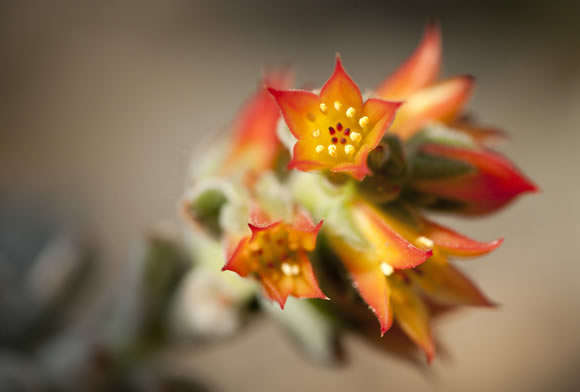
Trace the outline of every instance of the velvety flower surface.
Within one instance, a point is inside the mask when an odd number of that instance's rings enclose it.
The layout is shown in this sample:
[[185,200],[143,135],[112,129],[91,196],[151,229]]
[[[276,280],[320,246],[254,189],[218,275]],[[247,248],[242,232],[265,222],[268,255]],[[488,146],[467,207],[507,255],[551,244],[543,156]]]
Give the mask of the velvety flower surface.
[[270,87],[271,93],[277,101],[287,125],[292,133],[298,140],[294,147],[292,159],[287,167],[307,171],[325,169],[335,172],[344,172],[359,180],[370,174],[366,160],[370,151],[376,147],[392,121],[400,103],[373,98],[363,102],[360,90],[343,68],[340,57],[337,57],[335,71],[318,94],[302,90],[278,90]]

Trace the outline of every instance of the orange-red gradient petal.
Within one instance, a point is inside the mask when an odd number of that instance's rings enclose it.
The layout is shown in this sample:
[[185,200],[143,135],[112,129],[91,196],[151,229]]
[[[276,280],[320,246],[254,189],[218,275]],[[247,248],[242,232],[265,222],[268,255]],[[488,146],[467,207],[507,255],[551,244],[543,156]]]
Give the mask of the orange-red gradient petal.
[[475,172],[460,176],[434,180],[421,180],[413,182],[413,187],[420,191],[452,200],[464,202],[467,206],[461,211],[467,214],[478,214],[492,212],[504,206],[522,193],[539,191],[537,186],[524,176],[508,159],[497,153],[481,149],[466,149],[452,146],[431,144],[421,147],[421,152],[426,154],[465,162],[476,168]]
[[412,55],[393,73],[382,82],[376,90],[376,95],[381,98],[391,100],[399,100],[407,97],[416,91],[426,86],[435,81],[438,76],[441,64],[442,50],[442,42],[440,29],[438,23],[430,23],[426,27],[422,40]]
[[335,69],[332,75],[321,89],[320,96],[321,100],[328,105],[332,105],[336,100],[346,107],[351,106],[358,110],[361,109],[363,102],[361,93],[359,88],[343,68],[340,57],[337,55],[336,60]]
[[503,238],[488,242],[481,242],[473,240],[450,229],[422,217],[421,228],[422,235],[433,241],[439,249],[448,254],[461,257],[471,257],[484,255],[494,250],[502,244]]
[[391,131],[404,139],[408,139],[410,137],[426,125],[433,122],[441,122],[446,123],[452,121],[470,98],[474,83],[474,78],[470,76],[459,76],[438,83],[418,91],[410,96],[405,102],[399,110],[391,127]]

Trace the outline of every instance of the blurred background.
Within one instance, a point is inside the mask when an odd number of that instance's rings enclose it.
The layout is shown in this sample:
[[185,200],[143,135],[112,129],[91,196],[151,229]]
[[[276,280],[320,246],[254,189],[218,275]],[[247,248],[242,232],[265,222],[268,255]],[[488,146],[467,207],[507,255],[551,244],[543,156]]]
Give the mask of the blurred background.
[[[215,134],[225,130],[244,99],[255,90],[263,65],[294,63],[299,83],[323,83],[333,69],[334,53],[340,52],[347,70],[360,86],[373,87],[413,51],[430,16],[440,20],[444,39],[444,75],[471,73],[479,82],[469,108],[485,123],[501,126],[511,134],[512,143],[502,148],[544,191],[537,195],[527,196],[499,214],[479,221],[447,219],[455,228],[483,241],[505,236],[506,242],[490,256],[461,265],[501,307],[496,310],[472,310],[444,320],[438,329],[450,355],[437,358],[428,375],[384,355],[353,338],[348,339],[349,363],[341,369],[315,367],[299,355],[270,321],[259,322],[235,340],[195,351],[177,350],[171,354],[172,370],[191,374],[217,391],[374,390],[509,391],[580,390],[580,260],[576,248],[580,234],[580,154],[580,6],[573,2],[513,1],[387,1],[377,2],[315,1],[208,1],[110,3],[4,2],[0,5],[0,299],[0,375],[10,372],[15,360],[5,358],[15,345],[26,352],[29,340],[19,340],[18,320],[35,320],[34,309],[66,277],[88,289],[74,298],[59,290],[72,304],[55,339],[79,336],[94,328],[111,287],[117,286],[136,243],[161,221],[174,220],[191,157],[201,153]],[[29,267],[27,260],[38,257],[50,258],[56,253],[59,261]]]

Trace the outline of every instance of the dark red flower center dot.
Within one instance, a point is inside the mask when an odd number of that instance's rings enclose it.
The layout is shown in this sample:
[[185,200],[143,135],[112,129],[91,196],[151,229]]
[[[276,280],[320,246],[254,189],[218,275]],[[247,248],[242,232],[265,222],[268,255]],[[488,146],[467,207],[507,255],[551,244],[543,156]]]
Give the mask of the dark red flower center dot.
[[344,131],[344,135],[347,136],[349,135],[351,131],[350,128],[348,128]]
[[342,129],[343,128],[341,123],[340,122],[336,124],[338,125],[336,126],[338,131],[341,131]]
[[346,143],[346,139],[345,138],[341,138],[340,141],[341,144],[345,144]]
[[338,140],[337,137],[334,137],[331,139],[332,143],[337,143]]
[[331,135],[334,135],[335,133],[335,129],[333,127],[329,127],[329,131]]

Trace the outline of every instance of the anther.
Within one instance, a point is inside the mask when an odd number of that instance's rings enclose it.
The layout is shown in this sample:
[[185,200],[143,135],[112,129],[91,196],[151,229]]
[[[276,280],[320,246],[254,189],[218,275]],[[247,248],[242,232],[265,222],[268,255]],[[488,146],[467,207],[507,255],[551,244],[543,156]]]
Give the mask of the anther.
[[341,123],[339,123],[341,122],[337,123],[336,127],[338,131],[342,131],[343,127]]
[[336,147],[335,145],[329,145],[328,148],[328,152],[330,156],[335,157],[337,156]]
[[351,133],[350,134],[350,138],[353,142],[357,142],[360,141],[361,137],[361,134],[357,132],[353,132]]
[[294,264],[290,267],[292,267],[291,270],[292,275],[298,275],[300,272],[300,267],[296,264]]
[[316,130],[312,132],[312,136],[315,138],[318,138],[320,135],[320,130],[316,129],[318,130]]
[[369,122],[369,118],[366,116],[359,118],[359,125],[364,128],[365,127],[367,126]]
[[348,155],[353,154],[355,149],[353,145],[349,144],[344,147],[345,154],[346,153]]
[[332,143],[337,143],[338,142],[338,138],[336,137],[334,137],[331,139]]
[[344,135],[347,136],[349,135],[351,131],[350,128],[348,128],[344,131]]
[[342,103],[338,101],[335,101],[334,104],[334,108],[338,111],[340,111],[342,107]]
[[390,276],[394,271],[393,267],[385,262],[382,262],[380,266],[381,268],[381,270],[385,276]]
[[293,269],[291,265],[287,263],[282,263],[281,265],[281,269],[284,275],[292,275],[292,273]]
[[320,145],[316,146],[315,150],[317,153],[321,153],[324,149],[324,146],[323,145]]
[[356,109],[353,107],[349,107],[346,112],[346,116],[349,118],[353,118],[356,113]]
[[334,135],[335,133],[335,129],[333,127],[329,127],[329,131],[331,135]]
[[341,138],[340,141],[341,144],[345,144],[346,143],[346,139],[345,138]]
[[327,109],[327,105],[323,103],[322,103],[319,105],[321,112],[326,113]]
[[418,243],[427,247],[428,248],[433,248],[434,244],[434,241],[424,236],[420,236],[416,239],[417,243]]

